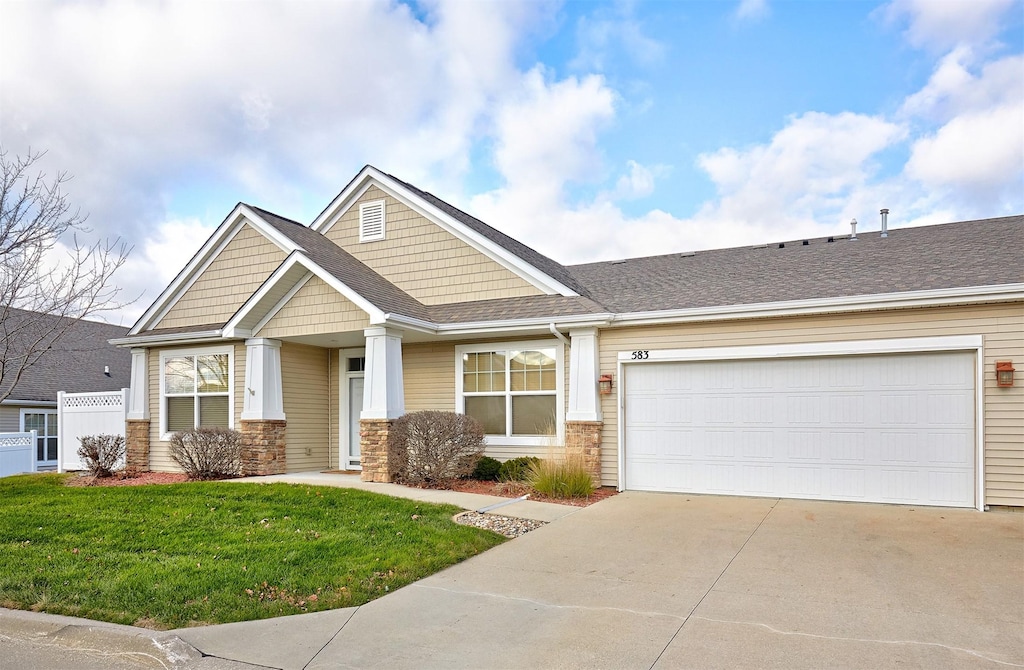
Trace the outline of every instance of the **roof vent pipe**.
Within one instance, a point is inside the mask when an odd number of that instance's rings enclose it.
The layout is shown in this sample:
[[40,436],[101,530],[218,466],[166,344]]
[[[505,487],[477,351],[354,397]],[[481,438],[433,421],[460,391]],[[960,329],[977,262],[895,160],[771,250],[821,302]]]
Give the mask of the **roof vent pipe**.
[[880,210],[881,220],[881,230],[880,237],[884,238],[888,237],[887,226],[887,220],[890,209],[884,208]]
[[857,224],[857,220],[855,218],[850,221],[851,229],[851,233],[850,240],[857,240],[856,228]]

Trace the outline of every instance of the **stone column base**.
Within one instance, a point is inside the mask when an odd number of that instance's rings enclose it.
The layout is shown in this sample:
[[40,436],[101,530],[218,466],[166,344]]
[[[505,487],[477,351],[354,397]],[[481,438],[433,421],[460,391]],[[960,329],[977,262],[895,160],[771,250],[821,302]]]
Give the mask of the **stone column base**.
[[360,424],[360,455],[361,481],[391,483],[395,474],[393,469],[388,447],[388,436],[394,421],[385,419],[361,419]]
[[145,472],[150,470],[149,456],[150,450],[150,419],[132,419],[125,422],[126,447],[126,468],[139,472]]
[[565,444],[567,457],[574,455],[580,456],[595,485],[600,487],[601,477],[600,447],[603,422],[585,421],[567,421]]
[[286,420],[241,420],[242,448],[242,475],[247,476],[259,475],[282,474],[286,472]]

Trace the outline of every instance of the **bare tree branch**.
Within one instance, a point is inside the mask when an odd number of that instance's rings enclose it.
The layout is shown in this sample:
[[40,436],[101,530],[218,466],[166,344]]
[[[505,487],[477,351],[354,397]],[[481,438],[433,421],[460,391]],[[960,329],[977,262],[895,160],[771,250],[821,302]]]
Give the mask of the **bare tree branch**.
[[82,244],[77,235],[90,233],[79,210],[73,208],[62,187],[71,179],[65,171],[51,178],[34,168],[44,153],[34,152],[10,158],[0,146],[0,402],[8,398],[27,370],[62,343],[80,320],[131,304],[119,300],[120,289],[112,283],[112,276],[127,260],[130,248],[118,239]]

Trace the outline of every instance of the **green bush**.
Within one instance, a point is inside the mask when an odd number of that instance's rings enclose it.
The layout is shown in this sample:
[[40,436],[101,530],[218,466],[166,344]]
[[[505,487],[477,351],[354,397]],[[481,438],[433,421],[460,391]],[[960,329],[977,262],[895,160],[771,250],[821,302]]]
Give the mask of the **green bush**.
[[494,481],[498,479],[499,473],[501,466],[501,462],[496,459],[486,456],[482,456],[477,462],[473,471],[470,476],[473,479],[484,481]]
[[584,466],[581,458],[570,456],[563,460],[549,459],[537,462],[528,467],[527,480],[536,492],[555,498],[578,498],[589,497],[594,491],[594,485],[590,475]]
[[534,457],[518,457],[506,461],[501,464],[498,476],[498,480],[503,482],[518,481],[526,481],[529,468],[534,464],[539,463],[541,459]]

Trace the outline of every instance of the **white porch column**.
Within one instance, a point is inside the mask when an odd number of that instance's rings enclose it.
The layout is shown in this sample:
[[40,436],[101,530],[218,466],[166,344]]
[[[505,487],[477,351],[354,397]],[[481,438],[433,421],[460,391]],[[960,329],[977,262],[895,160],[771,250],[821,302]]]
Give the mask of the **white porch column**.
[[381,327],[372,327],[364,330],[365,340],[365,367],[363,408],[359,419],[397,419],[405,413],[402,351],[401,344],[402,335],[400,331]]
[[571,329],[569,333],[571,342],[570,363],[569,400],[566,421],[602,421],[602,417],[598,387],[599,365],[598,332],[596,328],[585,328],[581,329]]
[[241,420],[284,420],[282,381],[281,368],[280,341],[262,338],[246,339],[247,348],[243,409]]
[[148,381],[147,350],[143,348],[131,348],[132,359],[131,368],[129,401],[126,419],[131,420],[146,420],[150,419],[148,397]]

